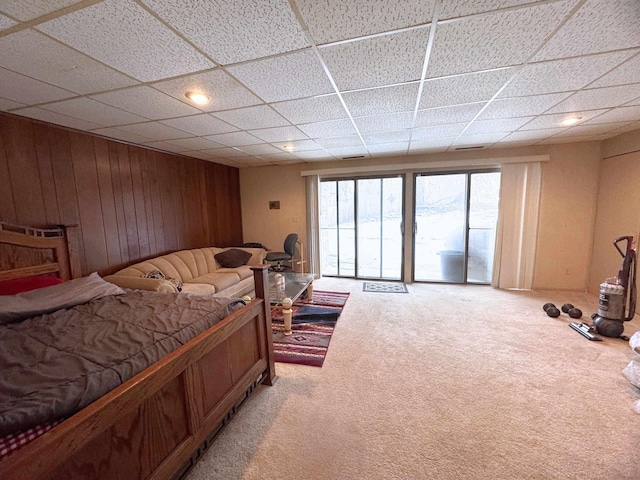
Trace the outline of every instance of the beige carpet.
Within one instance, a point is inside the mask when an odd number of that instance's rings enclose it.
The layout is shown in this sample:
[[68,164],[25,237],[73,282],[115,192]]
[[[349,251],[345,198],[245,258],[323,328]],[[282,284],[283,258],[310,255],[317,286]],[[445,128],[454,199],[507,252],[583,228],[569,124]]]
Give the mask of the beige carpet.
[[[545,315],[541,306],[549,300],[559,306],[569,301],[585,312],[586,321],[597,307],[597,298],[580,292],[508,292],[481,286],[409,284],[410,294],[362,293],[362,281],[324,278],[315,283],[316,289],[352,292],[337,324],[323,368],[276,363],[279,378],[274,387],[260,387],[188,476],[189,480],[241,479],[640,479],[640,416],[633,409],[640,392],[620,373],[635,354],[624,340],[590,342],[568,327],[569,316],[553,319]],[[640,318],[624,325],[627,336],[640,329]]]

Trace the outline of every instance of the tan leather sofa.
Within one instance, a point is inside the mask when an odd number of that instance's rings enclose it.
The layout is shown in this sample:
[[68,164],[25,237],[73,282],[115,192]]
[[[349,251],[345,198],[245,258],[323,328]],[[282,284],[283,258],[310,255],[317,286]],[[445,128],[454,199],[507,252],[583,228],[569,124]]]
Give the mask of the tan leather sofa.
[[[266,250],[259,248],[230,247],[226,248],[209,247],[199,249],[183,250],[144,261],[130,266],[111,275],[105,276],[104,279],[123,288],[138,289],[163,292],[174,292],[178,291],[174,281],[158,278],[144,278],[150,272],[158,270],[166,277],[172,279],[179,279],[182,283],[182,292],[202,295],[213,294],[217,296],[240,297],[253,291],[253,272],[250,266],[264,264]],[[252,254],[245,264],[234,268],[224,267],[216,260],[215,255],[233,249],[241,250]]]

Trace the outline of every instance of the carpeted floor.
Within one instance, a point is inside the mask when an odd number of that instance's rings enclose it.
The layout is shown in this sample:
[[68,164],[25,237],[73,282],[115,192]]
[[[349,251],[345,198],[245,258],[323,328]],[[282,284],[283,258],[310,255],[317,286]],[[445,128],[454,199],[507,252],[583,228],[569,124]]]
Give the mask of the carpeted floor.
[[[586,293],[501,291],[484,286],[411,284],[409,294],[390,296],[362,292],[362,281],[324,278],[313,282],[317,289],[352,292],[335,329],[323,369],[291,364],[275,364],[279,378],[273,387],[259,387],[188,476],[188,480],[329,479],[333,480],[442,479],[594,479],[639,480],[640,466],[637,456],[640,439],[640,416],[632,408],[640,393],[621,373],[635,355],[626,341],[611,339],[592,343],[568,327],[570,317],[549,318],[542,309],[543,303],[572,303],[585,312],[586,320],[597,308],[597,297]],[[625,324],[625,335],[640,330],[640,317]]]

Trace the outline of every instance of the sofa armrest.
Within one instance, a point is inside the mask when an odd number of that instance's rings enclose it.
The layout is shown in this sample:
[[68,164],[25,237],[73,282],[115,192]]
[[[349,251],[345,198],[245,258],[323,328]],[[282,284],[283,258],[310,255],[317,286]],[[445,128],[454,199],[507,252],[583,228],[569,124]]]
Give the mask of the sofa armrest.
[[177,293],[178,291],[172,283],[164,279],[159,279],[118,275],[108,275],[103,278],[104,280],[117,285],[122,288],[162,292],[163,293]]
[[267,252],[266,250],[261,248],[239,247],[234,247],[248,252],[252,254],[251,258],[247,261],[247,265],[253,266],[260,265],[265,263],[265,259]]

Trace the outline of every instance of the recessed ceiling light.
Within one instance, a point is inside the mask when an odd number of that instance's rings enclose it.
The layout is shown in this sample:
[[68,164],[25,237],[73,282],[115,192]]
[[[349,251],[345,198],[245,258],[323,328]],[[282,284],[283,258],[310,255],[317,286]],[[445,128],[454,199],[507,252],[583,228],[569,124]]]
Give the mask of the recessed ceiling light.
[[283,146],[284,150],[288,151],[292,151],[294,150],[294,146],[289,144]]
[[211,98],[202,93],[196,92],[190,92],[192,91],[185,93],[185,96],[195,103],[199,105],[203,105],[209,103],[210,99]]
[[573,117],[567,118],[560,123],[563,125],[573,125],[577,123],[582,120],[583,117],[581,117],[575,116],[577,117]]

